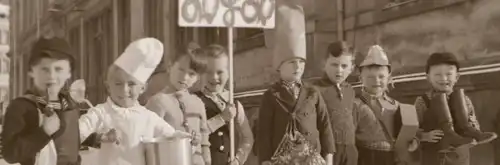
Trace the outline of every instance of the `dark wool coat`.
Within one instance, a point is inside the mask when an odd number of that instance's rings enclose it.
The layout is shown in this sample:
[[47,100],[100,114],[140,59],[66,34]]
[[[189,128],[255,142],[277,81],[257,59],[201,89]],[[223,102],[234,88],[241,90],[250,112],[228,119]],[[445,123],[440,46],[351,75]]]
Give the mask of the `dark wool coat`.
[[259,163],[270,160],[285,134],[288,123],[292,120],[296,121],[298,131],[302,133],[321,153],[324,157],[327,154],[335,152],[335,143],[326,107],[320,92],[310,84],[302,84],[298,99],[295,99],[291,93],[279,82],[270,87],[264,94],[259,114],[256,146],[258,151]]

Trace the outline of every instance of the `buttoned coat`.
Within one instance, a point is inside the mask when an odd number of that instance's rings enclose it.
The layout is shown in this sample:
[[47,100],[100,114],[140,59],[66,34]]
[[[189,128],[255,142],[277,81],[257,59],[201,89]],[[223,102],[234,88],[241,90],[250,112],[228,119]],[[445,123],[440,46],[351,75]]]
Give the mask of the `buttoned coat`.
[[299,132],[303,134],[321,153],[324,157],[327,154],[335,152],[335,144],[326,106],[319,91],[310,84],[304,84],[301,86],[300,93],[297,99],[280,83],[276,83],[269,88],[264,94],[259,114],[256,146],[258,151],[259,162],[269,161],[273,155],[285,134],[290,121],[296,121],[296,125]]

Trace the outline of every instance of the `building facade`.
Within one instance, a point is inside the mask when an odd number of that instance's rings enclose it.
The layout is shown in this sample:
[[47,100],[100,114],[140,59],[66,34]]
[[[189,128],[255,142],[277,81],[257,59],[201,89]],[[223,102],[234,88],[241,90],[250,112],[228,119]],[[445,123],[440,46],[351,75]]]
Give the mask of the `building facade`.
[[[478,117],[485,131],[495,130],[495,123],[500,123],[494,116],[498,116],[500,104],[496,99],[500,97],[500,46],[500,38],[494,36],[500,35],[500,1],[495,0],[329,0],[301,0],[305,9],[308,53],[305,78],[313,79],[322,75],[321,67],[323,59],[326,55],[326,48],[329,43],[339,40],[345,40],[354,45],[361,55],[356,58],[360,62],[371,44],[379,44],[386,49],[393,66],[397,89],[391,90],[391,95],[404,102],[411,103],[415,97],[427,90],[424,71],[425,60],[432,51],[449,51],[457,54],[465,67],[459,86],[467,89],[476,106]],[[31,85],[26,73],[28,69],[26,60],[30,46],[37,37],[63,36],[67,38],[76,49],[78,64],[74,72],[73,79],[83,78],[87,83],[89,100],[95,104],[104,101],[106,91],[102,82],[104,73],[107,68],[131,40],[146,36],[158,38],[165,44],[165,53],[162,65],[152,79],[145,94],[144,99],[164,87],[168,65],[172,58],[184,50],[188,42],[196,42],[203,46],[212,43],[226,45],[228,41],[227,30],[223,28],[182,28],[177,26],[178,0],[11,0],[11,35],[10,96],[15,97],[20,95]],[[273,45],[272,30],[240,28],[235,30],[233,41],[235,46],[235,83],[238,99],[244,103],[250,117],[254,119],[263,89],[273,82],[275,71],[272,67],[272,51]],[[473,148],[472,164],[491,165],[500,153],[500,146],[495,153],[493,146],[484,145]],[[348,79],[355,84],[356,74]]]
[[10,63],[10,58],[8,57],[9,47],[9,13],[10,7],[9,9],[8,3],[0,2],[0,110],[2,115],[5,108],[8,104],[9,98],[9,83]]

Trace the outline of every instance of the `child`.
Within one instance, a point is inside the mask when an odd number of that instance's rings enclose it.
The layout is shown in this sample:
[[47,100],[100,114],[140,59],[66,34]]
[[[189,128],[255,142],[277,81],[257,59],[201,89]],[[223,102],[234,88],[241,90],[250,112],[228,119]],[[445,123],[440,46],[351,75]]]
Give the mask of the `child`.
[[355,96],[354,90],[349,83],[345,82],[346,79],[354,69],[354,63],[355,57],[352,50],[345,42],[342,41],[333,43],[328,46],[328,55],[324,67],[325,76],[315,83],[321,92],[327,106],[331,124],[332,124],[333,133],[336,144],[336,148],[337,152],[334,156],[334,165],[357,165],[357,158],[358,160],[357,150],[355,144],[355,128],[352,113],[352,107]]
[[[359,156],[358,161],[359,165],[392,165],[410,163],[410,159],[408,151],[414,151],[417,147],[417,142],[415,138],[409,143],[408,148],[398,148],[395,143],[402,128],[402,122],[401,112],[410,109],[403,109],[401,104],[395,100],[389,97],[386,93],[390,77],[391,69],[387,56],[380,46],[376,45],[371,47],[364,61],[360,64],[361,80],[363,87],[362,91],[355,99],[353,112],[356,129],[356,145],[358,146]],[[415,120],[418,117],[414,116]]]
[[144,38],[132,42],[108,70],[105,82],[109,95],[107,101],[92,108],[79,119],[80,126],[81,138],[84,139],[92,132],[100,132],[100,138],[96,138],[101,144],[97,160],[98,164],[105,165],[145,165],[145,151],[141,143],[141,138],[153,138],[159,136],[165,136],[170,138],[177,137],[188,137],[189,133],[179,132],[177,131],[154,113],[142,106],[138,102],[138,97],[144,90],[145,83],[161,60],[163,53],[163,46],[160,41],[152,38]]
[[[229,104],[229,93],[225,88],[229,78],[228,71],[229,68],[227,52],[224,47],[217,45],[210,45],[205,50],[207,57],[207,72],[204,73],[204,88],[195,94],[204,102],[208,121],[208,127],[211,133],[209,139],[212,146],[211,151],[212,164],[223,165],[227,165],[229,161],[229,165],[243,165],[251,151],[254,141],[252,132],[249,123],[242,105],[238,102],[236,108]],[[225,123],[229,123],[233,117],[235,120],[235,136],[237,139],[238,144],[236,146],[235,160],[230,160],[230,146],[229,126]]]
[[327,110],[321,94],[315,87],[310,84],[302,83],[301,79],[304,71],[306,56],[305,25],[303,11],[300,7],[289,3],[277,6],[276,17],[275,40],[273,66],[279,73],[280,80],[274,84],[264,93],[259,113],[258,129],[257,134],[257,141],[256,145],[260,164],[264,163],[283,164],[319,165],[330,164],[332,160],[335,149],[335,143],[332,132]]
[[169,83],[163,91],[156,94],[149,99],[146,105],[146,107],[156,113],[167,122],[173,126],[177,130],[182,130],[191,133],[194,139],[192,142],[193,148],[193,165],[211,165],[209,136],[210,132],[207,126],[207,120],[205,110],[205,106],[201,100],[195,95],[189,93],[188,88],[192,87],[197,81],[199,77],[199,74],[204,72],[206,65],[199,57],[203,55],[201,51],[198,49],[177,57],[174,61],[169,71]]
[[[443,163],[447,165],[465,165],[469,164],[469,146],[477,141],[477,143],[482,143],[490,141],[494,139],[496,135],[492,133],[483,133],[479,131],[479,125],[475,116],[474,108],[469,98],[465,97],[466,108],[459,112],[458,108],[450,109],[446,96],[457,92],[453,92],[453,88],[459,77],[459,64],[456,58],[452,53],[433,53],[427,61],[426,67],[427,79],[432,86],[432,90],[417,98],[415,104],[419,115],[420,127],[422,131],[419,135],[422,145],[423,154],[422,159],[422,163],[428,165],[442,165]],[[465,125],[468,127],[466,133],[458,134],[454,130],[460,125]],[[457,118],[451,116],[461,114],[467,121],[457,122],[460,120],[452,121]],[[450,151],[446,151],[450,146],[457,148]],[[440,106],[439,108],[433,108]]]
[[49,39],[41,38],[34,43],[29,60],[28,58],[29,71],[28,75],[32,78],[34,86],[22,96],[14,99],[7,108],[2,134],[4,159],[9,163],[19,163],[22,165],[32,165],[36,164],[43,165],[75,165],[79,164],[79,152],[80,144],[78,126],[79,110],[74,107],[74,103],[71,99],[68,92],[62,91],[63,87],[71,76],[72,69],[74,64],[72,48],[68,42],[60,38],[53,38]]

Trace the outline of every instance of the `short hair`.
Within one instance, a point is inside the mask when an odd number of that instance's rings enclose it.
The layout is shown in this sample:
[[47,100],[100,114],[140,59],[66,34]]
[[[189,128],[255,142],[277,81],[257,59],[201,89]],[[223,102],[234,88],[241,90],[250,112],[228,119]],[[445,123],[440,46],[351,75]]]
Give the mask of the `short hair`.
[[189,68],[200,74],[205,72],[207,67],[206,57],[206,53],[201,48],[197,48],[190,51],[188,51],[179,55],[175,57],[172,64],[174,64],[185,58],[189,61]]
[[212,45],[207,46],[204,50],[205,53],[208,58],[215,58],[228,57],[228,52],[226,48],[220,45],[216,44],[212,44]]
[[338,41],[336,42],[330,43],[327,48],[327,58],[331,56],[334,57],[339,57],[342,55],[348,54],[348,55],[352,56],[354,62],[355,58],[355,51],[347,42],[343,41]]

